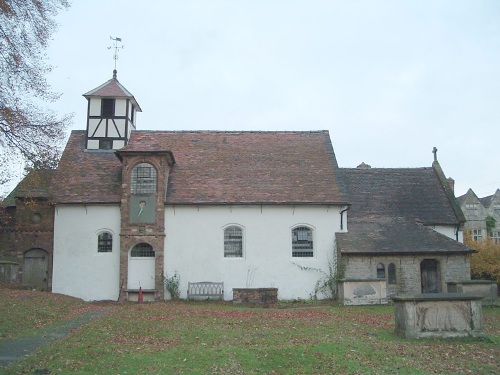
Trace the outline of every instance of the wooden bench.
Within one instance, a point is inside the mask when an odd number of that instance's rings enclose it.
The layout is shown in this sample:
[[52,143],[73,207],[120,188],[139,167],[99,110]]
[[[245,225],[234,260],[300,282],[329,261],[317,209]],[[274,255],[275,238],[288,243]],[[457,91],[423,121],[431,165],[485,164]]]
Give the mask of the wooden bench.
[[196,300],[202,300],[217,299],[224,300],[224,282],[188,282],[188,286],[187,297],[189,301],[189,299]]

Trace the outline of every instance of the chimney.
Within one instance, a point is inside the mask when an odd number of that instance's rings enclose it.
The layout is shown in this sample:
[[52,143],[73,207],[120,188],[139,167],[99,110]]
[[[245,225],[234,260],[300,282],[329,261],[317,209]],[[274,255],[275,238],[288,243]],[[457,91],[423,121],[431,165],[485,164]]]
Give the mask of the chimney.
[[454,195],[454,192],[455,180],[450,177],[448,178],[447,179],[448,183],[450,188]]

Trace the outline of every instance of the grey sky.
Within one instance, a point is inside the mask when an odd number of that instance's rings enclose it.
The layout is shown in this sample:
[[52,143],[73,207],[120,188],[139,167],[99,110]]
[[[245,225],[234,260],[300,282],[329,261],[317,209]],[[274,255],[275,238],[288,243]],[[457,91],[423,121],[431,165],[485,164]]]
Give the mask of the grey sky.
[[439,160],[446,174],[456,180],[456,195],[462,195],[470,186],[480,196],[492,194],[500,185],[497,172],[500,162],[499,134],[500,110],[500,1],[422,1],[350,1],[238,0],[118,1],[74,1],[71,8],[57,17],[60,27],[48,52],[50,62],[57,67],[49,78],[54,89],[64,94],[53,108],[62,113],[75,112],[73,129],[85,129],[86,101],[81,95],[112,77],[113,63],[110,36],[122,38],[125,48],[119,52],[118,79],[136,98],[143,110],[136,121],[139,129],[170,130],[329,130],[340,167],[355,167],[362,162],[378,167],[429,167],[433,161],[432,148],[437,146]]

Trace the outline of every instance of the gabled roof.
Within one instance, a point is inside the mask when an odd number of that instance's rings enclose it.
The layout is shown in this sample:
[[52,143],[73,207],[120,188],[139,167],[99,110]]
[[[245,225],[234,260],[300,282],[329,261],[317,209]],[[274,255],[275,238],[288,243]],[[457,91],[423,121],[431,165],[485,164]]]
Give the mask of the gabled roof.
[[464,221],[459,218],[453,208],[438,178],[433,167],[427,168],[393,168],[349,169],[341,169],[342,176],[351,200],[353,204],[348,212],[349,218],[361,219],[374,216],[393,217],[400,217],[418,221],[426,225],[456,225]]
[[[166,204],[347,204],[347,198],[338,175],[338,168],[328,131],[294,132],[236,132],[214,131],[138,131],[133,132],[127,146],[121,149],[118,153],[147,152],[171,152],[176,160],[169,174]],[[121,166],[117,157],[111,152],[85,150],[85,131],[73,131],[59,164],[54,193],[58,203],[120,203]]]
[[458,226],[463,220],[461,211],[457,212],[438,174],[434,167],[429,168],[365,169],[340,169],[352,204],[348,214],[348,233],[337,233],[337,243],[340,253],[359,254],[394,254],[440,252],[446,253],[469,252],[473,251],[460,243],[425,226],[442,225],[451,225]]
[[477,201],[475,202],[481,203],[480,199],[477,196],[474,191],[470,188],[469,188],[467,192],[464,195],[457,197],[457,201],[461,206],[467,201]]
[[114,75],[112,79],[111,79],[94,89],[82,95],[87,99],[91,97],[103,97],[122,98],[126,98],[131,99],[137,110],[137,111],[142,112],[142,111],[139,105],[132,94],[117,80],[116,75]]

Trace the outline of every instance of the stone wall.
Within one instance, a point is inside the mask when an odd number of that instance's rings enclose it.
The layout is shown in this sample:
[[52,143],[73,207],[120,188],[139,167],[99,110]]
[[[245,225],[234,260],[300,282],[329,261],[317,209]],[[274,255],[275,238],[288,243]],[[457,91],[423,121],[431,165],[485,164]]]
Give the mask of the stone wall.
[[447,282],[457,282],[463,280],[470,280],[470,255],[415,255],[407,256],[403,255],[385,256],[380,257],[372,256],[344,256],[342,261],[345,265],[345,279],[377,279],[377,264],[382,263],[385,267],[385,280],[388,280],[388,265],[393,262],[396,267],[396,284],[387,284],[387,291],[388,296],[399,294],[412,294],[421,292],[421,278],[420,263],[425,259],[436,259],[439,263],[439,271],[441,279],[441,291],[447,291]]
[[278,294],[278,288],[233,288],[233,304],[242,304],[251,306],[268,308],[277,306]]
[[396,333],[401,336],[412,339],[429,338],[468,337],[466,336],[479,337],[484,337],[482,308],[480,300],[481,296],[472,296],[464,294],[455,293],[447,294],[449,293],[437,294],[422,294],[394,297],[396,326]]

